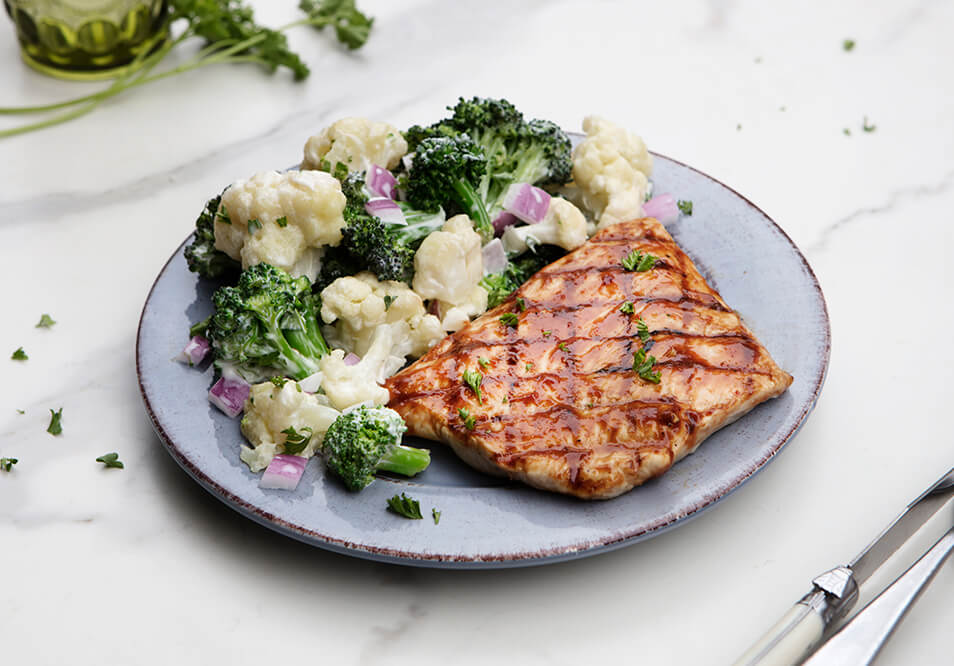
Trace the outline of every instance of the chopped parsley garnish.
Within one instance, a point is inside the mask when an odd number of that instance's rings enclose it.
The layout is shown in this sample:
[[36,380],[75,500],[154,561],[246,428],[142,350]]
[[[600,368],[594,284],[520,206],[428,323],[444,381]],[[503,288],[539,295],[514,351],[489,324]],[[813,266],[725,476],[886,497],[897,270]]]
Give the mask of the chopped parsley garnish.
[[551,336],[552,332],[551,330],[543,330],[541,334],[545,337]]
[[561,351],[568,352],[568,348],[566,343],[561,341],[558,345],[558,347]]
[[736,130],[739,131],[742,129],[742,125],[741,124],[737,124]]
[[849,128],[843,128],[843,134],[847,136],[851,136],[851,132]]
[[0,459],[0,469],[6,472],[10,472],[13,466],[18,463],[18,459],[14,458],[8,458],[4,457]]
[[432,514],[433,520],[435,525],[439,524],[442,512],[436,509],[437,508],[432,508]]
[[650,254],[645,254],[637,249],[634,249],[620,261],[626,271],[644,272],[653,268],[658,260],[658,258]]
[[287,378],[280,376],[275,376],[269,379],[272,384],[278,388],[282,388],[288,380]]
[[220,207],[216,212],[216,219],[226,224],[231,225],[231,221],[229,215],[227,211],[224,207]]
[[20,409],[16,409],[16,412],[19,414],[25,414],[25,410]]
[[850,39],[844,39],[842,46],[844,51],[848,52],[852,51],[856,44],[854,40]]
[[515,328],[518,326],[519,320],[517,313],[508,312],[500,316],[500,320],[504,325]]
[[470,414],[467,409],[463,408],[458,408],[458,414],[462,421],[466,429],[470,430],[474,430],[476,425],[476,421],[475,417]]
[[46,431],[52,435],[60,435],[62,432],[62,426],[61,421],[63,409],[62,407],[56,411],[50,408],[51,418],[50,423]]
[[[677,206],[682,213],[688,216],[691,216],[693,212],[693,202],[688,200],[677,200]],[[784,110],[784,107],[781,108]]]
[[395,495],[387,500],[388,508],[399,515],[409,519],[422,519],[423,517],[420,508],[420,504],[418,500],[408,497],[402,492],[400,496]]
[[96,462],[99,462],[103,464],[108,468],[115,468],[124,469],[124,463],[119,460],[118,453],[114,452],[104,454],[96,458]]
[[652,383],[659,384],[661,379],[661,372],[652,370],[656,361],[655,357],[646,353],[645,349],[639,349],[634,353],[633,370],[644,380]]
[[631,315],[635,313],[634,306],[634,302],[628,301],[623,303],[619,310],[625,314]]
[[388,311],[390,307],[396,298],[394,296],[386,294],[383,298],[385,309],[385,311]]
[[288,223],[287,218],[286,216],[281,216],[275,220],[277,225],[282,228],[283,228],[287,227]]
[[863,122],[862,128],[864,132],[869,133],[875,131],[876,127],[874,124],[869,124],[868,118],[869,117],[865,116]]
[[533,370],[534,364],[531,362],[527,362],[525,365],[525,369],[528,373],[529,372]]
[[29,358],[25,351],[24,351],[23,347],[20,347],[16,350],[15,350],[11,356],[11,360],[24,361]]
[[636,324],[637,330],[637,334],[642,343],[645,344],[651,340],[651,336],[647,325],[641,318],[638,319]]
[[250,219],[247,224],[248,231],[249,235],[255,233],[255,231],[260,230],[262,226],[261,222],[257,219]]
[[490,364],[488,360],[482,357],[480,357],[479,359],[478,357],[478,362],[482,369],[486,370],[489,366]]
[[521,297],[517,297],[514,301],[521,312],[525,312],[527,308],[526,305],[525,299]]
[[57,322],[51,318],[49,314],[43,313],[39,321],[35,327],[38,328],[48,328],[54,325]]
[[479,403],[482,404],[482,398],[481,387],[483,376],[480,372],[468,369],[463,372],[462,377],[463,383],[473,391],[477,398]]
[[302,452],[308,444],[313,434],[312,428],[307,426],[303,426],[300,433],[292,426],[280,431],[287,436],[284,443],[285,452],[289,454],[295,455]]

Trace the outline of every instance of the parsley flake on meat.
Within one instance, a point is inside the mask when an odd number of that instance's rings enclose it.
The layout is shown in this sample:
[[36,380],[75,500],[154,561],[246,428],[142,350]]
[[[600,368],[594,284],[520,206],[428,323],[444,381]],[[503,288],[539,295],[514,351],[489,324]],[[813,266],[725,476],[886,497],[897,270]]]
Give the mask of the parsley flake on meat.
[[637,249],[634,249],[621,260],[621,264],[626,271],[643,272],[651,270],[656,265],[658,258],[650,254],[641,252]]

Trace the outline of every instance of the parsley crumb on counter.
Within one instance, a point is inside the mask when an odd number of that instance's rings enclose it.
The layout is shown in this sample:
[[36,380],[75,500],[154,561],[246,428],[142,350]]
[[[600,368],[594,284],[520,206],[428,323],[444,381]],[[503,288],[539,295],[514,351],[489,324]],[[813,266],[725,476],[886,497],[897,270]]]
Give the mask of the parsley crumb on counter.
[[49,410],[51,414],[51,419],[47,429],[47,432],[54,436],[62,434],[62,426],[61,422],[63,409],[62,406],[60,409],[55,411],[52,409]]
[[96,462],[103,463],[106,468],[113,468],[124,469],[124,463],[119,460],[118,453],[114,452],[110,453],[104,454],[96,458]]

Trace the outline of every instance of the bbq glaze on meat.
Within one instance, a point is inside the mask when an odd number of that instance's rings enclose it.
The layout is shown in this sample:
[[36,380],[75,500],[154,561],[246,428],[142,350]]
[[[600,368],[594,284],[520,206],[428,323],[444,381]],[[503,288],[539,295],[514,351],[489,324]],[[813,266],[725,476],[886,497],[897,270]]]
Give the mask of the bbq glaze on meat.
[[[792,380],[702,276],[657,220],[649,218],[616,224],[601,231],[580,248],[541,270],[509,299],[437,345],[416,362],[387,381],[392,407],[406,419],[409,434],[449,443],[463,460],[480,470],[521,480],[536,487],[589,499],[611,498],[663,473],[716,430],[738,418],[760,403],[784,392]],[[657,384],[642,378],[633,370],[634,353],[643,346],[636,324],[641,320],[647,325],[652,339],[646,344],[662,380]],[[633,248],[660,258],[653,269],[643,272],[626,271],[620,262]],[[483,374],[480,399],[461,379],[465,369]],[[500,321],[505,312],[517,315],[516,327]],[[625,302],[633,302],[634,315],[620,311]],[[460,409],[473,418],[471,430]]]

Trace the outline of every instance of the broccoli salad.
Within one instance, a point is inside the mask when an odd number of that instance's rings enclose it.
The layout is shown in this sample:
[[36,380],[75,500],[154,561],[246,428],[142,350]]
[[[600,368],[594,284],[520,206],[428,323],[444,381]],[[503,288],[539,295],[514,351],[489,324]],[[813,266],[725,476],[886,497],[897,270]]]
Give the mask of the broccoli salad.
[[193,325],[190,340],[179,359],[194,366],[211,354],[217,378],[208,398],[231,418],[241,417],[241,430],[247,441],[239,453],[252,472],[262,472],[261,487],[295,489],[308,459],[320,453],[326,465],[351,491],[365,488],[378,470],[411,476],[428,467],[428,451],[400,445],[405,423],[387,407],[385,380],[475,317],[505,300],[539,269],[580,246],[599,228],[645,214],[668,222],[685,209],[666,194],[648,199],[652,159],[640,137],[600,117],[583,120],[584,136],[573,149],[570,139],[553,121],[529,119],[503,99],[461,98],[446,118],[427,126],[414,125],[403,132],[387,123],[357,118],[340,119],[307,140],[299,170],[265,171],[231,184],[205,204],[184,254],[190,270],[218,285],[212,298],[213,315]]

